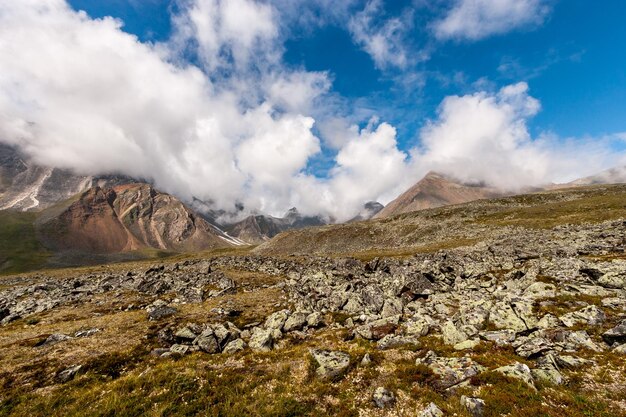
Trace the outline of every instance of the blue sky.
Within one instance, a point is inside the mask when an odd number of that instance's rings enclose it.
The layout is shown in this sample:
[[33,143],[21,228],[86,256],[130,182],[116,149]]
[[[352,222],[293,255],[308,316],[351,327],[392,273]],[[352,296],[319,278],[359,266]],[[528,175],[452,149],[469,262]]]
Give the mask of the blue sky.
[[[529,122],[533,131],[550,131],[564,137],[603,136],[626,130],[626,1],[608,0],[601,3],[584,0],[546,2],[552,7],[549,15],[542,24],[531,25],[476,41],[435,41],[424,26],[437,17],[437,10],[415,7],[414,26],[406,36],[411,46],[411,53],[418,53],[426,45],[433,51],[429,59],[403,69],[378,70],[369,55],[355,44],[349,32],[338,24],[332,23],[310,30],[295,30],[285,44],[285,61],[291,66],[301,66],[314,71],[329,71],[332,75],[334,91],[349,100],[359,101],[398,127],[401,146],[408,148],[416,139],[415,134],[427,118],[432,118],[443,97],[453,94],[463,94],[475,90],[479,80],[494,90],[511,82],[528,81],[532,95],[541,101],[543,110]],[[85,10],[92,17],[112,16],[123,20],[125,30],[145,41],[166,41],[171,35],[170,13],[178,7],[172,0],[111,0],[104,2],[97,0],[70,0],[74,9]],[[394,0],[384,2],[384,16],[395,16],[412,7],[415,2]],[[423,83],[408,90],[399,86],[397,80],[416,73],[424,77]],[[350,10],[359,10],[360,3]]]
[[566,182],[626,163],[626,26],[626,2],[614,0],[595,2],[580,0],[115,0],[22,0],[0,3],[0,141],[17,147],[38,163],[92,175],[118,173],[149,180],[160,189],[185,199],[200,198],[227,212],[242,204],[249,211],[280,215],[293,206],[308,214],[325,214],[339,220],[352,218],[367,201],[389,202],[432,170],[466,181],[481,182],[512,192],[526,187]]

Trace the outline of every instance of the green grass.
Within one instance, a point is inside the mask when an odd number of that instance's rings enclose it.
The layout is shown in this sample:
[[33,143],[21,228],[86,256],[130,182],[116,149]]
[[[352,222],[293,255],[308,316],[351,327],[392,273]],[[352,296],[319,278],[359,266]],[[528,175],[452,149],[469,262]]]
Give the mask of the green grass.
[[541,194],[518,197],[514,197],[511,201],[518,201],[522,204],[529,204],[530,206],[509,209],[483,216],[476,220],[479,222],[497,226],[511,225],[539,229],[546,229],[565,224],[597,223],[609,220],[626,217],[626,193],[624,187],[620,186],[611,186],[613,187],[572,190],[572,195],[576,191],[580,192],[577,198],[561,201],[548,194]]
[[6,274],[23,272],[40,268],[44,266],[50,254],[41,244],[38,240],[34,225],[36,215],[33,213],[25,213],[6,210],[0,212],[0,273]]

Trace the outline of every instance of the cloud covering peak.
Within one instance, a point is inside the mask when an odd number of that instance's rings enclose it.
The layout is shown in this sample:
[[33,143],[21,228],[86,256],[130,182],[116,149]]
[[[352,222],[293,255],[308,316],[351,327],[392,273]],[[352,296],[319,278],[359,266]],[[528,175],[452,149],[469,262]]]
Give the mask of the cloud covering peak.
[[[72,169],[83,174],[120,173],[153,181],[157,187],[187,199],[194,197],[212,202],[216,208],[232,210],[240,203],[249,209],[278,215],[294,205],[304,214],[326,214],[342,221],[353,217],[367,200],[389,201],[432,169],[509,188],[590,174],[618,160],[602,142],[574,141],[561,148],[559,139],[548,135],[532,138],[526,122],[540,110],[540,103],[530,96],[526,83],[509,85],[496,92],[483,91],[444,99],[435,118],[425,125],[416,144],[406,152],[398,148],[396,129],[390,123],[373,118],[364,127],[339,114],[328,115],[334,107],[330,74],[289,67],[283,61],[284,35],[280,13],[271,3],[248,0],[187,0],[174,19],[173,37],[165,43],[143,43],[123,30],[122,22],[111,18],[95,19],[74,10],[63,0],[0,1],[0,141],[17,146],[40,164]],[[312,161],[322,153],[331,154],[332,165],[322,177],[309,169]]]

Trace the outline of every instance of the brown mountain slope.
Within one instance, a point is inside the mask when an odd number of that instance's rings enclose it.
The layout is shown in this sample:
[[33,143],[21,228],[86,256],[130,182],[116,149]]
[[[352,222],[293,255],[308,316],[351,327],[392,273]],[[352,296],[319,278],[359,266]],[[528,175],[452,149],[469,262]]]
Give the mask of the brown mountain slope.
[[140,183],[124,185],[108,188],[92,187],[74,199],[45,211],[37,221],[37,228],[42,240],[47,247],[55,251],[75,251],[95,253],[115,253],[132,251],[149,248],[171,251],[192,251],[233,246],[235,242],[226,235],[196,215],[175,197],[157,191],[149,185]]
[[390,203],[383,209],[374,216],[374,218],[384,218],[413,211],[427,209],[468,202],[481,199],[499,197],[505,193],[489,187],[478,185],[470,185],[464,184],[441,174],[430,172],[421,180],[412,187]]

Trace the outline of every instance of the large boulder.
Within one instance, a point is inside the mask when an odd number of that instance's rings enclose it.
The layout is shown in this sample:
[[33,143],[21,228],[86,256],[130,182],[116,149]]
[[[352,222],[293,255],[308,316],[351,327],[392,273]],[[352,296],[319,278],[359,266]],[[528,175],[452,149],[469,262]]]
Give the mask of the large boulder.
[[251,349],[257,351],[269,351],[272,349],[274,340],[273,333],[272,329],[262,329],[258,327],[253,330],[248,344]]

